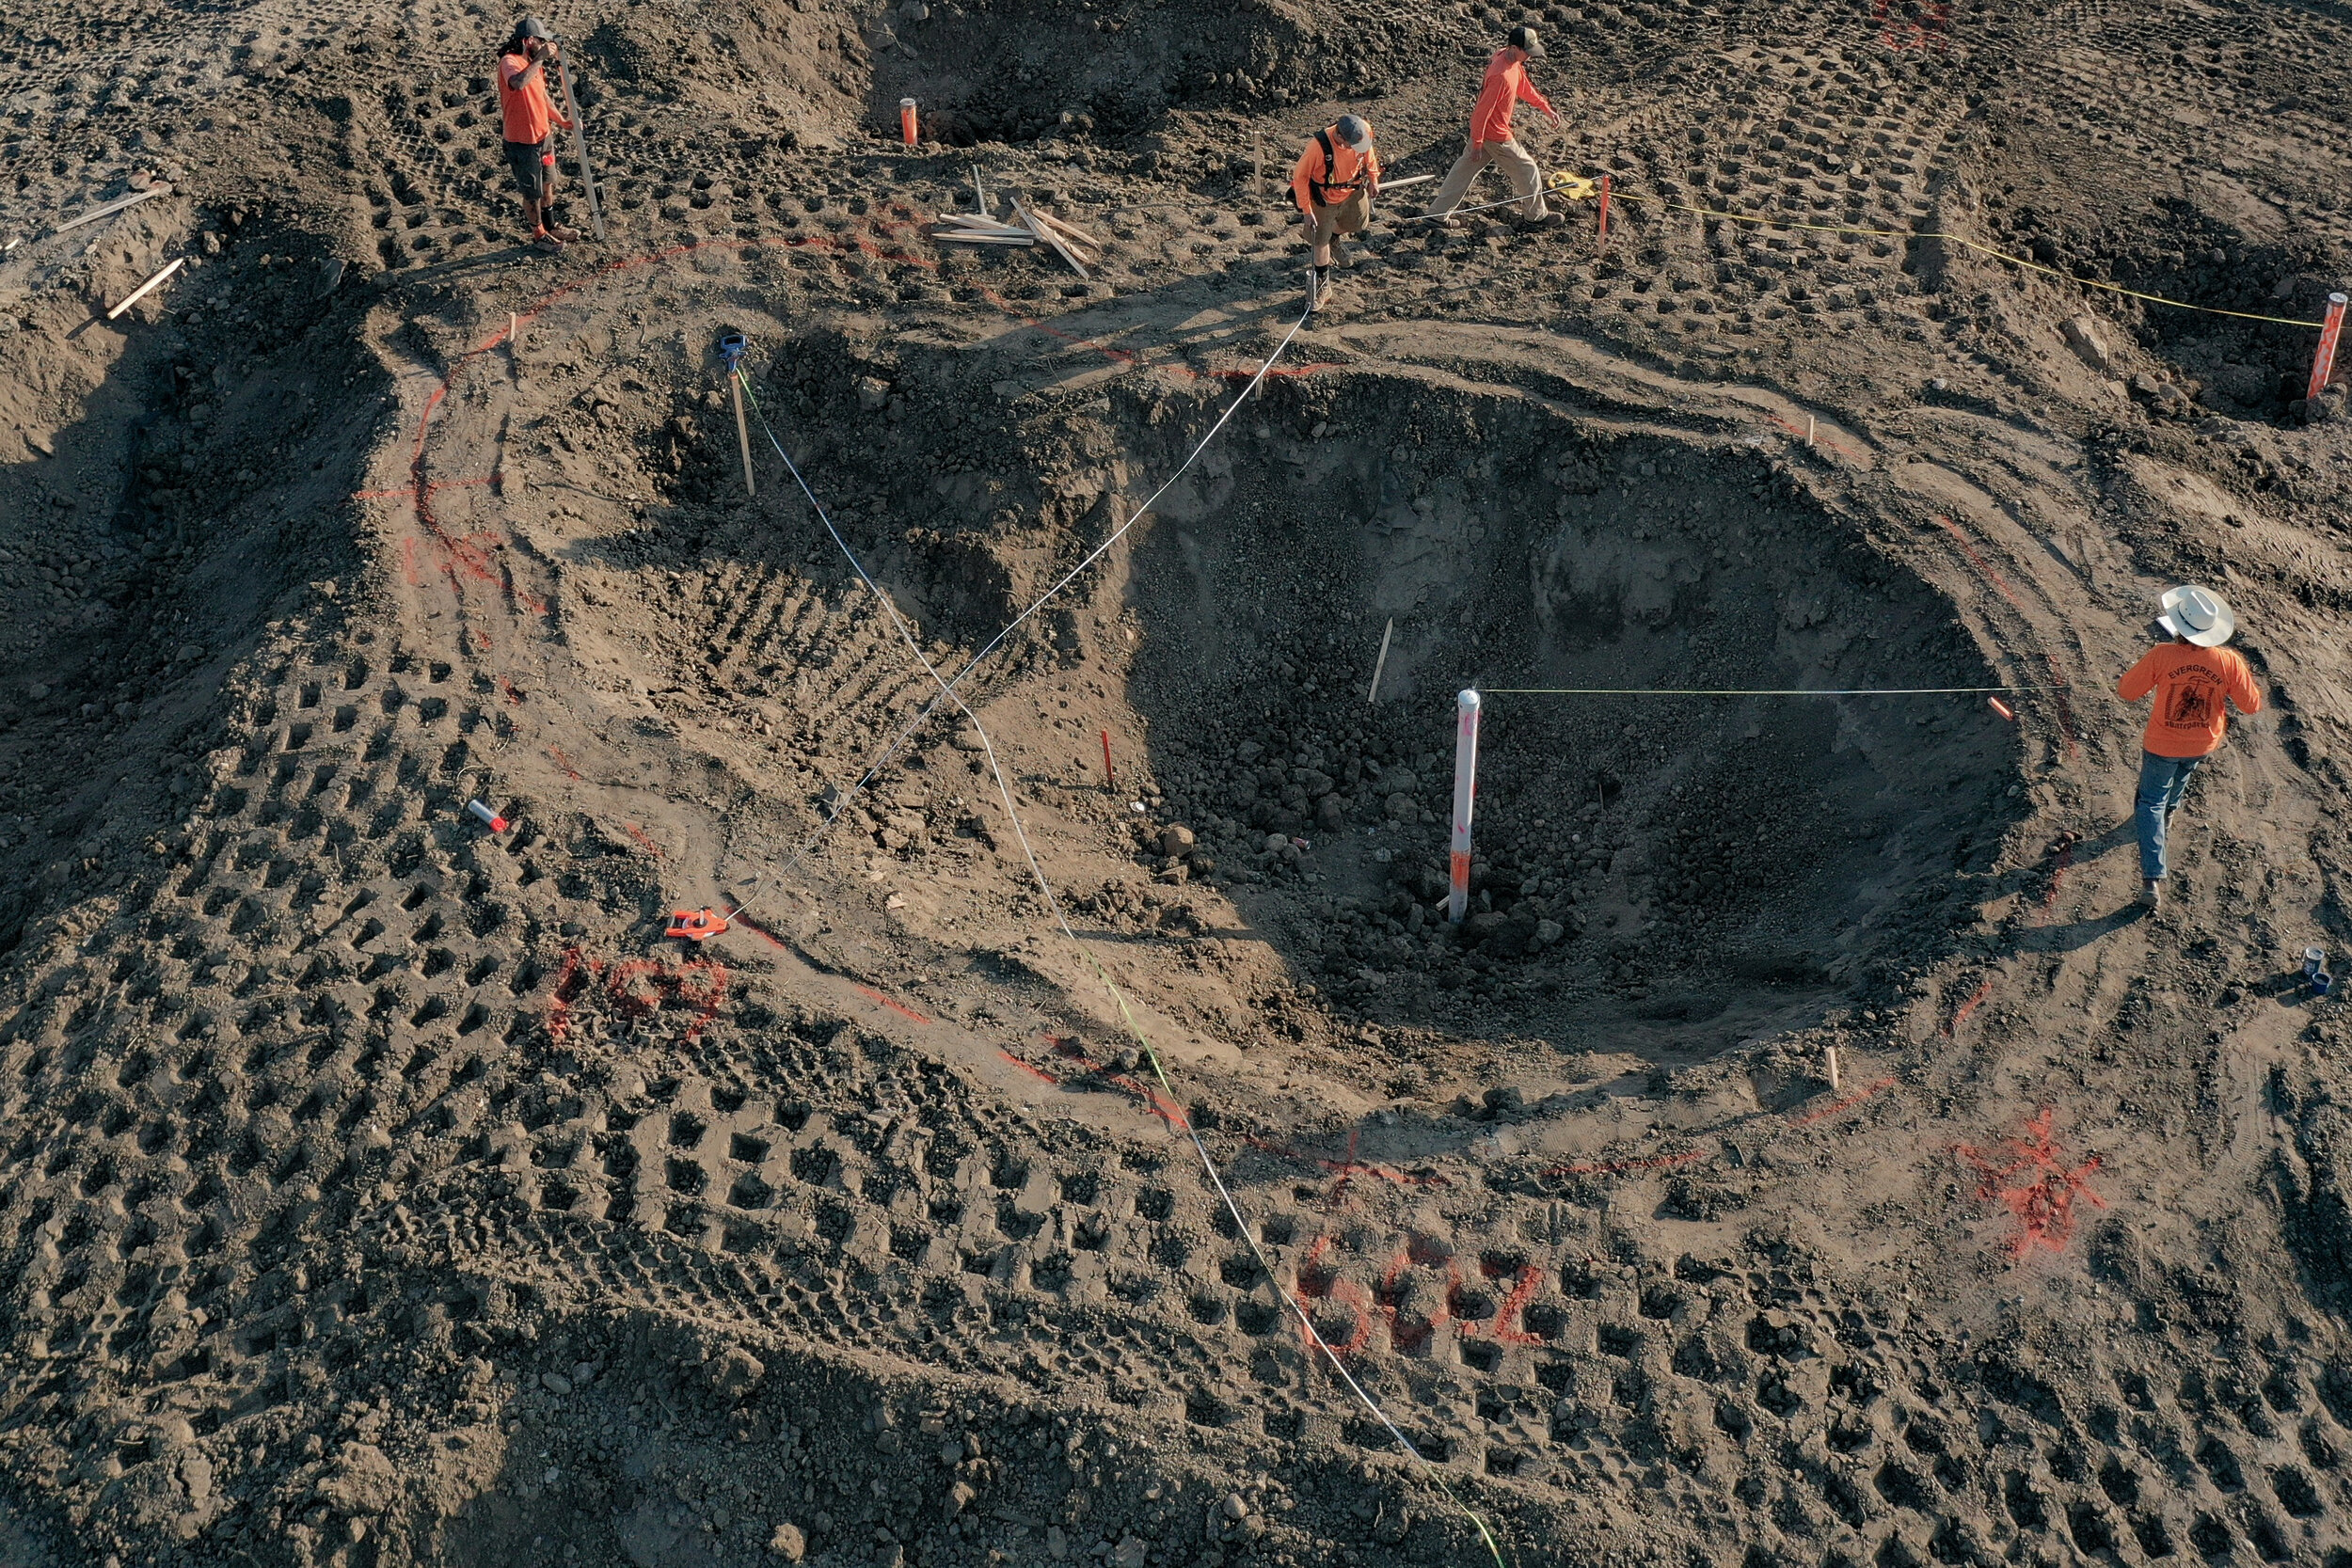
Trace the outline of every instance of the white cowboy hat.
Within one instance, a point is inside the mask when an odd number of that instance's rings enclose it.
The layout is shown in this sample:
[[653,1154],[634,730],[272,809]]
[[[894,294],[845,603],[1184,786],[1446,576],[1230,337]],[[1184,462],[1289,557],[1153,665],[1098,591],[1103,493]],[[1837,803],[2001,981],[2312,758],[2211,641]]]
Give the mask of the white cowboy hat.
[[2170,589],[2161,596],[2157,624],[2170,634],[2200,647],[2215,647],[2228,641],[2235,630],[2234,617],[2229,607],[2217,595],[2199,586],[2181,586]]

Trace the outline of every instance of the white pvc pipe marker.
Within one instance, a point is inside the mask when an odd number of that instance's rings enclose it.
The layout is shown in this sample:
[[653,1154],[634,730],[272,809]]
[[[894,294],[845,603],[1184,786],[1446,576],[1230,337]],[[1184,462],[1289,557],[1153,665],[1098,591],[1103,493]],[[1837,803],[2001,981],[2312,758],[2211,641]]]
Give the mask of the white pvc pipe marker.
[[1478,691],[1467,689],[1458,694],[1458,717],[1451,844],[1451,886],[1448,900],[1448,920],[1458,925],[1466,916],[1470,892],[1472,815],[1474,802],[1477,748],[1481,703]]

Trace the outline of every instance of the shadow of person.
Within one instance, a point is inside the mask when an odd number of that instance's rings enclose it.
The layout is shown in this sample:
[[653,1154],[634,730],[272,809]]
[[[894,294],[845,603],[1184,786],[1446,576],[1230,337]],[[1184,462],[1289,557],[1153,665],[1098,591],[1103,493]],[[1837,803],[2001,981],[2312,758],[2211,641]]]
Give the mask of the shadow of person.
[[2016,948],[2021,952],[2060,953],[2076,951],[2141,919],[2152,912],[2147,906],[2135,899],[2121,909],[2109,913],[2062,924],[2032,928],[2022,933]]

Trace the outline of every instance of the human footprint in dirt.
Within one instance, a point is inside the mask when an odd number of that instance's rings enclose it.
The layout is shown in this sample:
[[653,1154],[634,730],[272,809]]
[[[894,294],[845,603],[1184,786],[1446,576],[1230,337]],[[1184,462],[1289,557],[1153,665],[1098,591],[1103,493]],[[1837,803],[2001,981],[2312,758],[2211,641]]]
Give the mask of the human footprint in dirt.
[[2168,824],[2199,764],[2219,747],[2227,728],[2227,704],[2249,715],[2261,711],[2261,694],[2245,657],[2222,646],[2235,632],[2234,617],[2224,601],[2201,587],[2181,585],[2162,595],[2153,629],[2168,640],[2143,657],[2119,679],[2118,695],[2130,703],[2155,692],[2155,701],[2143,736],[2143,761],[2134,811],[2143,885],[2142,901],[2151,909],[2160,907],[2167,864]]
[[558,177],[553,150],[551,126],[572,129],[572,121],[556,111],[546,88],[547,65],[559,58],[558,47],[544,21],[528,15],[518,21],[501,51],[497,76],[505,150],[536,244],[544,250],[557,251],[580,235],[556,222],[552,214]]

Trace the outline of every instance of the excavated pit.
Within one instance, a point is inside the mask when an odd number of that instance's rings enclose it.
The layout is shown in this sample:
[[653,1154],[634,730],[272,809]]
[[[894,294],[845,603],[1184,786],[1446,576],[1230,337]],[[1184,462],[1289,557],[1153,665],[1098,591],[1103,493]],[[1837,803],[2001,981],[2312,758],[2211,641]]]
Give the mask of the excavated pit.
[[[1988,867],[2012,819],[2013,731],[1976,696],[1818,698],[1493,694],[1485,701],[1470,915],[1456,937],[1441,930],[1456,689],[1822,689],[1995,685],[1997,680],[1934,591],[1867,546],[1854,523],[1779,493],[1756,453],[1586,426],[1523,404],[1355,379],[1338,398],[1344,423],[1249,431],[1165,502],[1128,591],[1146,629],[1129,696],[1152,721],[1170,811],[1193,813],[1227,864],[1269,894],[1265,911],[1305,978],[1367,1012],[1460,1024],[1475,1006],[1575,1042],[1700,1052],[1782,1026],[1942,945],[1955,874]],[[1366,694],[1385,626],[1395,624],[1376,705]]]
[[[1150,737],[1124,873],[1069,890],[1082,916],[1144,916],[1140,883],[1214,884],[1279,954],[1295,985],[1371,1018],[1462,1031],[1537,1032],[1563,1044],[1695,1055],[1818,1020],[1833,1005],[1890,999],[1896,977],[1940,954],[2023,805],[2012,787],[2015,731],[1975,695],[1721,698],[1690,691],[1983,687],[2000,684],[1945,601],[1847,516],[1812,499],[1749,432],[1686,435],[1404,377],[1329,373],[1273,385],[1098,568],[1028,622],[980,674],[975,694],[1039,719],[1037,787],[1066,802],[1097,788],[1092,728],[1123,707]],[[881,350],[814,333],[781,346],[769,374],[769,407],[803,439],[837,521],[940,648],[976,649],[1104,536],[1181,456],[1233,383],[1215,373],[1031,389],[996,378],[990,356]],[[691,574],[630,596],[686,603],[670,647],[694,649],[758,581],[810,574],[809,594],[834,606],[792,649],[731,648],[709,699],[713,719],[746,710],[778,755],[829,743],[823,689],[870,687],[901,714],[929,692],[861,597],[793,497],[703,532],[697,503],[635,539],[654,571]],[[1492,695],[1486,700],[1470,917],[1456,930],[1443,921],[1454,693],[1461,688],[1624,688],[1656,696]],[[718,494],[726,480],[716,443],[681,461],[670,487],[682,498]],[[926,852],[896,842],[882,804],[855,824],[902,861]],[[1376,704],[1365,700],[1385,626],[1394,622]],[[746,574],[698,588],[719,555]],[[712,678],[688,658],[680,688]]]

